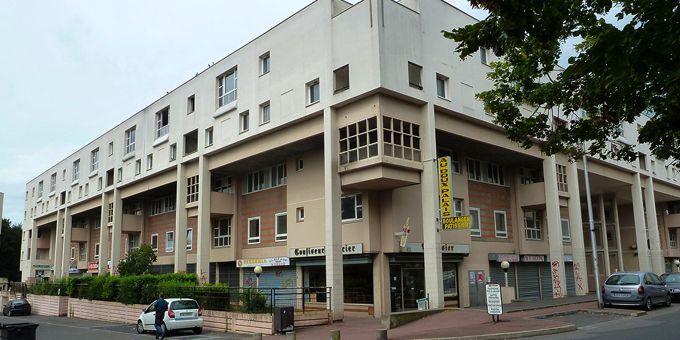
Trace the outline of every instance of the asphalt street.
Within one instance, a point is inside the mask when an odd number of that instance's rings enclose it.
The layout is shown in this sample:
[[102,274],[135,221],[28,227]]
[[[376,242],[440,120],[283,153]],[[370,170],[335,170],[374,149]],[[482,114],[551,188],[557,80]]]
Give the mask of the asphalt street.
[[[135,330],[134,325],[77,319],[62,317],[49,317],[32,315],[30,316],[19,316],[11,317],[0,316],[0,324],[19,323],[27,322],[39,324],[36,333],[36,339],[41,340],[59,340],[82,339],[113,340],[131,340],[154,339],[154,333],[138,334]],[[173,339],[189,340],[226,339],[242,339],[248,337],[243,334],[230,333],[204,332],[199,335],[195,335],[190,331],[184,331],[167,335],[166,338]]]
[[[643,316],[637,317],[613,317],[608,320],[600,317],[605,322],[593,323],[593,317],[585,314],[574,317],[570,320],[560,320],[574,323],[578,326],[578,331],[559,334],[527,338],[533,340],[544,340],[589,339],[606,339],[627,340],[652,339],[656,340],[671,339],[679,339],[678,328],[678,319],[680,319],[680,303],[676,302],[670,307],[657,307]],[[578,320],[579,316],[584,320]]]

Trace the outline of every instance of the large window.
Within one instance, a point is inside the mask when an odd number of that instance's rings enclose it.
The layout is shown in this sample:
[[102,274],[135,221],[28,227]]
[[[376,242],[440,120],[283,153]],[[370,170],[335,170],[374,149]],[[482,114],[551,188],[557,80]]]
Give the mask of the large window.
[[505,178],[503,172],[503,168],[497,164],[489,163],[487,165],[487,182],[494,184],[505,185]]
[[98,170],[99,160],[99,148],[95,148],[91,153],[91,166],[90,171],[93,172],[97,170]]
[[276,233],[275,237],[275,241],[286,241],[287,239],[287,213],[277,213],[279,214],[275,214],[275,229]]
[[285,185],[287,181],[287,176],[285,163],[281,163],[276,165],[249,173],[244,179],[243,193],[244,194],[267,189],[278,186]]
[[220,107],[230,103],[237,99],[237,69],[233,68],[218,78],[218,106]]
[[504,168],[500,165],[493,163],[469,158],[467,159],[468,171],[468,179],[493,184],[506,186],[508,183],[505,176]]
[[363,217],[362,196],[361,194],[354,194],[350,195],[344,196],[341,199],[341,215],[343,221],[348,221],[360,219]]
[[174,248],[174,233],[173,231],[169,231],[167,232],[166,233],[166,242],[165,251],[168,252],[173,252]]
[[133,127],[125,131],[125,136],[124,151],[125,155],[135,151],[136,135],[136,128],[134,125]]
[[421,160],[419,125],[394,118],[383,116],[383,136],[384,152],[385,156],[417,161]]
[[174,195],[170,195],[172,196],[167,196],[156,199],[151,202],[151,208],[150,215],[152,216],[161,214],[169,212],[175,211],[175,203],[176,199]]
[[506,212],[504,211],[494,211],[495,234],[496,238],[508,238],[507,227]]
[[169,132],[169,107],[167,107],[162,110],[156,113],[156,138],[158,138],[167,135]]
[[469,159],[467,160],[468,168],[468,178],[474,180],[480,181],[482,180],[482,176],[481,163],[479,160],[473,159]]
[[259,216],[257,217],[253,217],[248,219],[248,244],[255,244],[260,243],[260,218]]
[[113,222],[114,208],[114,204],[112,203],[108,203],[108,214],[107,223],[111,223]]
[[346,164],[371,157],[378,156],[378,140],[377,117],[370,118],[354,123],[339,129],[339,160],[340,164]]
[[232,178],[233,177],[227,176],[222,176],[224,177],[219,177],[215,179],[214,184],[213,191],[217,192],[232,193],[233,193]]
[[526,240],[542,240],[541,228],[541,224],[540,215],[535,211],[524,211],[525,236]]
[[200,176],[197,175],[187,178],[187,196],[186,203],[198,202],[199,190],[199,177]]
[[469,212],[471,219],[470,231],[470,235],[474,237],[480,237],[481,235],[481,227],[480,212],[479,208],[477,208],[469,207]]
[[567,178],[566,166],[558,164],[557,164],[556,168],[557,174],[557,180],[558,190],[563,192],[567,192],[568,191]]
[[213,247],[226,247],[231,245],[231,218],[222,218],[224,219],[213,220]]
[[570,241],[571,239],[570,228],[570,224],[568,219],[561,219],[562,236],[562,240],[565,241]]

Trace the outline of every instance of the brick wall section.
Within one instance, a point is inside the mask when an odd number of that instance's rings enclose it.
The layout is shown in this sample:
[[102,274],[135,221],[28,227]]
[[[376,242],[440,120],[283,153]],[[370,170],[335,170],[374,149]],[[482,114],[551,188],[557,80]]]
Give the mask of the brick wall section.
[[[473,181],[468,181],[469,195],[469,207],[480,208],[481,238],[475,238],[476,240],[480,239],[485,240],[496,240],[511,241],[513,236],[513,218],[511,206],[511,191],[509,187],[502,186]],[[494,210],[501,210],[506,212],[506,220],[508,239],[501,239],[495,237]]]
[[175,230],[176,220],[175,211],[146,217],[146,228],[145,233],[141,242],[143,244],[151,244],[151,234],[158,234],[158,256],[171,255],[175,252],[165,252],[166,244],[166,232]]
[[[251,248],[275,246],[275,222],[274,214],[286,211],[287,205],[286,201],[287,191],[286,185],[274,188],[239,196],[239,211],[238,228],[240,237],[240,241],[244,248]],[[260,216],[260,244],[248,245],[248,218]],[[278,242],[276,245],[285,245],[285,242]]]

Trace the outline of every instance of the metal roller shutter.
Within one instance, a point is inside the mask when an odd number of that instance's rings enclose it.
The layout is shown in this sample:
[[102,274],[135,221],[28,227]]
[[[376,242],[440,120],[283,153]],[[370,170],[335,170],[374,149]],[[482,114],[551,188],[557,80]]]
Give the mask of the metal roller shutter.
[[542,262],[544,263],[538,263],[540,270],[540,277],[541,285],[542,299],[553,299],[553,292],[551,276],[551,269],[549,263]]
[[[496,262],[490,262],[490,269],[491,281],[495,283],[501,284],[503,287],[505,284],[505,279],[503,270],[500,266],[500,263]],[[516,279],[515,264],[511,263],[508,269],[508,285],[515,288],[516,283]]]
[[239,268],[235,267],[235,262],[221,262],[217,264],[219,271],[219,283],[228,284],[229,287],[239,287],[240,275]]
[[521,299],[535,300],[540,299],[539,267],[537,263],[519,263],[519,267],[517,275],[518,279],[518,297]]
[[[296,280],[296,268],[291,266],[292,267],[269,267],[263,268],[263,272],[260,276],[260,281],[259,288],[263,290],[263,293],[268,294],[270,293],[272,288],[276,288],[275,293],[276,293],[275,302],[275,306],[288,306],[295,305],[296,298],[295,294]],[[243,287],[256,287],[256,276],[252,268],[244,268],[244,278]],[[271,303],[269,296],[267,303]]]
[[565,275],[566,279],[567,293],[570,297],[576,295],[576,287],[573,268],[573,263],[571,262],[565,262]]

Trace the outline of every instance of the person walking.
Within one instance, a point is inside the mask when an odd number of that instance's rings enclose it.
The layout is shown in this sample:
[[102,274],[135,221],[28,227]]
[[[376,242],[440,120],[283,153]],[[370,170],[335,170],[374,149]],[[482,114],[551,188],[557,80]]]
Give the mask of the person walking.
[[155,311],[155,323],[154,323],[156,331],[156,339],[164,339],[165,335],[164,330],[162,326],[165,314],[168,309],[168,302],[164,299],[164,295],[161,291],[158,298],[154,303]]

